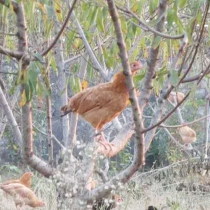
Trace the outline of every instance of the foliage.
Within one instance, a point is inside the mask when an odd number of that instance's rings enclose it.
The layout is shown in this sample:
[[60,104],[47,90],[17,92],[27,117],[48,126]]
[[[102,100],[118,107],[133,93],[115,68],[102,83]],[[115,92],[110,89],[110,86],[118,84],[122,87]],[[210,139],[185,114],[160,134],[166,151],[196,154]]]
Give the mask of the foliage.
[[[53,2],[48,0],[24,1],[17,0],[16,3],[22,3],[25,11],[25,20],[27,24],[28,51],[30,63],[27,69],[22,69],[24,57],[16,60],[7,54],[0,58],[0,78],[5,82],[6,97],[9,102],[16,94],[19,89],[23,90],[13,110],[16,121],[20,121],[21,108],[31,102],[33,113],[33,125],[34,153],[47,161],[49,156],[49,143],[52,139],[47,122],[51,117],[47,115],[46,97],[52,99],[52,115],[53,123],[52,134],[63,144],[63,136],[61,123],[60,114],[60,107],[63,102],[60,98],[67,89],[70,96],[89,86],[101,83],[110,78],[115,73],[121,69],[119,51],[116,41],[116,37],[107,6],[106,1],[84,0],[79,2],[74,10],[76,18],[71,18],[53,49],[44,57],[43,53],[53,41],[64,21],[69,8],[68,2],[59,0]],[[146,115],[144,123],[145,127],[149,127],[158,101],[156,100],[165,90],[165,82],[169,77],[169,82],[176,91],[191,92],[189,97],[181,108],[184,121],[191,122],[198,117],[200,108],[206,106],[205,96],[195,100],[196,92],[201,86],[209,90],[209,75],[205,76],[199,87],[195,81],[180,84],[180,80],[187,71],[192,62],[192,67],[188,73],[187,78],[203,74],[209,64],[209,19],[207,19],[203,35],[201,29],[206,1],[172,0],[168,1],[168,7],[166,11],[166,19],[162,34],[154,35],[150,28],[156,29],[162,18],[158,18],[158,0],[140,1],[132,0],[128,1],[114,1],[117,5],[123,33],[130,61],[142,59],[146,62],[143,70],[137,74],[134,80],[137,90],[143,90],[145,78],[149,73],[145,70],[149,69],[152,50],[159,50],[151,87],[155,99],[150,99],[143,115]],[[170,138],[163,129],[159,128],[146,155],[146,170],[161,167],[184,159],[183,152],[172,143]],[[7,0],[4,7],[0,2],[0,46],[15,52],[19,40],[14,11],[13,1]],[[132,140],[117,156],[111,159],[109,175],[116,174],[124,169],[132,162],[134,146]],[[0,124],[0,134],[3,133],[1,140],[6,140],[7,145],[0,144],[3,149],[7,149],[11,162],[19,162],[20,150],[14,142],[14,138],[8,125],[3,129],[4,120]],[[99,70],[90,57],[86,56],[87,50],[81,35],[75,23],[77,18],[90,47],[102,67],[107,78],[103,78]],[[191,126],[197,131],[198,143],[194,144],[198,150],[203,151],[204,129],[204,122],[199,122]],[[183,40],[174,37],[183,33],[188,40],[188,44],[177,61],[177,65],[173,65],[175,59],[179,52]],[[166,198],[165,203],[173,209],[182,209],[182,203],[172,198]],[[163,123],[168,125],[181,124],[179,119],[175,113]],[[120,123],[125,124],[133,119],[131,112],[125,112]],[[84,57],[88,64],[86,74],[81,77],[81,61]],[[78,136],[85,138],[87,134],[82,133],[87,127],[80,122]],[[163,117],[174,107],[167,104],[162,112]],[[170,133],[179,141],[180,137],[174,128],[169,128]],[[56,145],[54,157],[58,155],[60,147]],[[113,125],[110,134],[116,133],[116,129]],[[11,171],[18,172],[17,168],[11,166]],[[61,81],[65,87],[60,92]],[[4,119],[4,114],[0,111],[0,118]],[[125,12],[125,8],[130,8],[130,13]],[[134,15],[138,16],[143,23],[136,19]],[[202,37],[200,44],[198,38],[201,33]],[[61,47],[60,51],[56,48],[59,43]],[[193,53],[197,50],[197,54],[194,58]],[[58,54],[63,56],[56,60]],[[39,102],[45,105],[39,107]],[[22,127],[22,121],[17,125]],[[63,81],[61,74],[66,77]],[[164,34],[171,37],[167,39]],[[126,110],[131,110],[129,106]],[[186,57],[183,56],[186,51]]]

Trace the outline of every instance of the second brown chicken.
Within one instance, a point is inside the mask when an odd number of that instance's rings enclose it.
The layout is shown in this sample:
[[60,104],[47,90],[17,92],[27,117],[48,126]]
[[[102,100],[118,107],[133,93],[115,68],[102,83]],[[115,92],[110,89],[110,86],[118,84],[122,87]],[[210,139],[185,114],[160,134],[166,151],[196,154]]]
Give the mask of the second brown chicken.
[[14,179],[8,180],[0,184],[1,185],[7,185],[13,183],[19,183],[24,185],[29,188],[31,187],[31,179],[33,175],[33,173],[31,172],[27,172],[23,174],[20,178],[21,179]]

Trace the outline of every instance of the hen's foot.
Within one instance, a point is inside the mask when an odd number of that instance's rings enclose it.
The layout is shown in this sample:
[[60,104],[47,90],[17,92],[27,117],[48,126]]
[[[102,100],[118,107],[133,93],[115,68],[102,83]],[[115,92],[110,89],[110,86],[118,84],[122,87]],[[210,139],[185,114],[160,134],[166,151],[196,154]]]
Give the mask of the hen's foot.
[[97,142],[104,146],[106,150],[110,150],[111,152],[112,148],[113,145],[107,141],[106,140],[103,134],[102,133],[98,133],[94,136],[96,136],[95,139]]

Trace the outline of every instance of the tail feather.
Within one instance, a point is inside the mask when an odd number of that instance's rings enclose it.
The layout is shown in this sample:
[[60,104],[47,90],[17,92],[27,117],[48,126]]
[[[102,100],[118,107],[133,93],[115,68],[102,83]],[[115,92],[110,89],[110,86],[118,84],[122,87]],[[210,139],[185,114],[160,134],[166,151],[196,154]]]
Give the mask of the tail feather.
[[62,117],[66,115],[71,112],[73,111],[70,109],[68,111],[68,106],[66,105],[62,107],[61,108],[62,113],[61,116]]

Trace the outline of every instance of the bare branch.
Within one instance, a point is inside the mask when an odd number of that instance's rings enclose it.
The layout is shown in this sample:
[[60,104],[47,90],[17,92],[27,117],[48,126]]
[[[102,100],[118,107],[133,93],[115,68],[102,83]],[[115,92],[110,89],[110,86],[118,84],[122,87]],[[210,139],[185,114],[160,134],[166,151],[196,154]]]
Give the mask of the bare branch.
[[[66,151],[66,149],[55,136],[55,135],[52,134],[52,137],[55,142],[65,151]],[[38,128],[34,125],[33,124],[34,129],[38,131],[42,134],[46,136],[48,136],[48,134]]]
[[[186,83],[195,81],[200,79],[200,78],[203,74],[203,72],[200,73],[194,76],[187,78],[183,79],[181,83]],[[206,72],[205,76],[206,75],[210,74],[210,69]]]
[[209,119],[210,115],[209,117],[210,109],[209,110],[210,101],[210,96],[208,93],[208,96],[206,98],[206,108],[205,106],[206,110],[205,111],[207,116],[209,116],[206,118],[205,125],[205,158],[208,158],[208,150],[209,134]]
[[[76,113],[71,113],[70,121],[69,136],[69,137],[65,143],[66,148],[70,148],[68,147],[72,146],[72,149],[75,144],[76,138],[76,133],[78,118],[78,114]],[[87,72],[88,56],[89,55],[85,54],[84,57],[81,58],[79,74],[79,79],[80,77],[83,82],[86,72]]]
[[[65,65],[66,65],[74,61],[75,60],[76,60],[81,57],[85,57],[83,56],[87,53],[85,52],[86,53],[81,53],[77,55],[75,55],[75,56],[68,59],[64,61]],[[103,46],[111,37],[112,36],[108,36],[106,39],[105,38],[101,44]],[[97,47],[93,48],[93,51],[96,51],[99,47],[100,46],[95,46]]]
[[[149,56],[147,64],[148,64],[146,71],[146,75],[144,79],[143,86],[141,89],[141,93],[139,101],[140,106],[142,110],[143,110],[147,103],[149,99],[153,86],[153,80],[155,73],[155,69],[157,61],[159,50],[159,46],[155,47],[157,48],[151,47],[150,49]],[[161,20],[157,23],[156,30],[162,32],[164,28],[164,23],[166,18],[165,15],[164,15],[167,8],[167,0],[161,0],[159,4],[158,12],[158,16],[157,18]],[[152,46],[154,45],[157,35],[155,34],[154,33],[153,43],[152,41]]]
[[55,171],[51,166],[44,161],[37,157],[36,155],[32,154],[28,157],[27,162],[28,164],[37,171],[43,175],[43,176],[48,177],[53,175]]
[[15,59],[20,60],[22,58],[23,54],[22,52],[21,54],[21,52],[8,49],[1,46],[0,47],[0,53],[5,54],[3,55],[8,55],[10,57],[17,58]]
[[22,138],[22,136],[17,123],[15,119],[11,109],[2,90],[1,85],[0,88],[0,104],[1,104],[6,116],[8,120],[11,127],[12,127],[11,131],[12,129],[13,134],[18,145],[21,146]]
[[136,139],[136,150],[134,159],[139,165],[139,166],[144,164],[144,138],[140,131],[144,128],[141,114],[136,93],[135,88],[131,74],[131,73],[126,46],[124,40],[118,13],[113,0],[107,0],[108,5],[110,14],[114,25],[115,31],[117,38],[117,43],[120,51],[119,56],[120,56],[123,68],[123,73],[125,74],[126,78],[126,82],[127,86],[128,86],[130,99],[133,113],[133,117],[135,125]]
[[104,183],[108,181],[108,178],[104,172],[105,171],[103,171],[100,169],[96,169],[95,171],[101,178],[103,182]]
[[192,67],[193,64],[195,60],[195,58],[197,54],[199,46],[200,46],[201,40],[203,36],[204,28],[205,28],[204,26],[207,18],[209,7],[209,1],[205,1],[207,2],[205,9],[204,15],[202,21],[199,35],[201,35],[198,38],[197,44],[196,45],[195,50],[190,63],[187,70],[186,71],[181,79],[180,78],[179,84],[181,84],[183,80],[184,80],[186,76],[189,72]]
[[73,11],[72,15],[72,19],[73,17],[76,26],[78,30],[78,32],[80,35],[83,41],[88,54],[89,54],[91,60],[95,69],[99,72],[105,81],[108,81],[108,78],[106,74],[105,75],[105,71],[100,64],[97,59],[91,47],[88,42],[84,32],[77,18],[76,17],[75,13]]
[[[146,132],[158,126],[168,118],[184,101],[187,97],[188,96],[185,96],[186,98],[174,107],[174,109],[166,115],[163,119],[158,122],[157,121],[161,116],[162,115],[163,99],[166,99],[168,95],[171,91],[173,88],[171,84],[170,83],[170,73],[169,73],[162,90],[158,102],[158,104],[156,108],[157,110],[157,114],[155,111],[155,115],[157,116],[153,116],[153,119],[149,128],[144,129],[143,133],[144,132]],[[182,43],[178,51],[178,52],[173,61],[171,64],[170,69],[176,69],[176,68],[178,61],[182,55],[183,52],[188,42],[188,40],[186,36],[184,36],[183,39]],[[155,131],[152,131],[153,135],[154,135]],[[146,135],[151,135],[152,137],[152,134],[148,134]],[[152,139],[151,137],[150,139]],[[188,94],[189,96],[189,93]],[[148,147],[147,148],[148,150]]]
[[[195,120],[194,120],[190,122],[185,122],[184,121],[185,125],[190,125],[200,121],[204,119],[206,119],[210,117],[210,115],[205,115],[207,116],[204,116]],[[163,124],[165,125],[161,124],[160,127],[167,128],[178,128],[184,126],[182,125],[169,125]]]
[[18,73],[8,72],[0,71],[0,73],[5,74],[7,74],[16,75],[17,77]]

